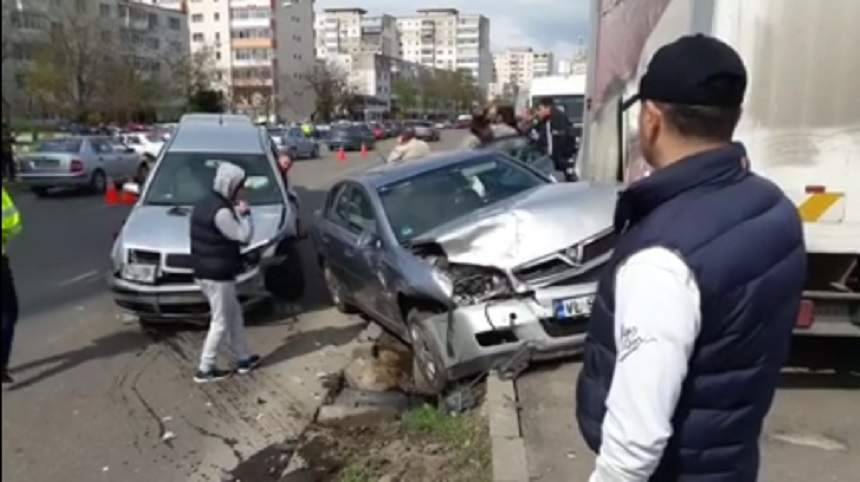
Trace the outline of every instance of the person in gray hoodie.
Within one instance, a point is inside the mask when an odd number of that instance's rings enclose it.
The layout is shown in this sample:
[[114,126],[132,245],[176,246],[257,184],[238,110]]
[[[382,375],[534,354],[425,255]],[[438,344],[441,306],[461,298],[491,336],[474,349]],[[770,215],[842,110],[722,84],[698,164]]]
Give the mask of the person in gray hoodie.
[[245,334],[243,312],[237,295],[236,278],[242,271],[241,247],[251,242],[254,228],[249,205],[239,197],[244,185],[246,177],[244,170],[233,164],[223,162],[218,165],[212,190],[195,205],[191,219],[191,251],[194,276],[210,304],[211,322],[203,348],[199,367],[194,379],[196,383],[208,383],[228,377],[232,372],[218,369],[215,362],[221,342],[226,337],[239,374],[247,374],[259,365],[261,357],[250,353]]

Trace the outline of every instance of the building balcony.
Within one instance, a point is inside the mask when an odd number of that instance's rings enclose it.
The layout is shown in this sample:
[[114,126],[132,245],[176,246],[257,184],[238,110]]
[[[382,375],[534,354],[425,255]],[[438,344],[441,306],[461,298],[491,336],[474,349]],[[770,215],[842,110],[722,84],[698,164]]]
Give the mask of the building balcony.
[[274,48],[274,39],[261,37],[257,38],[241,38],[232,39],[231,46],[235,49],[266,48]]

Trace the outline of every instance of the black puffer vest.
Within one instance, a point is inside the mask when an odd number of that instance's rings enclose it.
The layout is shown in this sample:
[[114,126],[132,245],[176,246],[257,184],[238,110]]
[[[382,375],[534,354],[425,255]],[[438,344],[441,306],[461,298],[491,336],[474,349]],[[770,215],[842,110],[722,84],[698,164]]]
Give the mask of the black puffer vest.
[[219,281],[233,281],[242,270],[242,261],[239,243],[229,239],[222,234],[215,224],[215,215],[221,209],[228,209],[235,214],[232,204],[219,194],[212,191],[194,206],[191,221],[191,250],[192,264],[195,278]]
[[615,275],[618,266],[633,254],[649,247],[664,247],[680,254],[694,274],[700,291],[702,320],[700,333],[689,363],[689,369],[673,419],[673,433],[652,481],[750,482],[756,480],[759,463],[758,440],[764,418],[772,402],[780,368],[786,360],[806,274],[806,259],[802,227],[795,207],[774,184],[749,172],[744,166],[745,149],[736,144],[690,157],[635,184],[621,195],[616,212],[616,229],[623,234],[600,286],[589,326],[583,369],[577,386],[577,418],[584,437],[592,449],[599,452],[606,399],[612,381],[616,358],[614,335]]

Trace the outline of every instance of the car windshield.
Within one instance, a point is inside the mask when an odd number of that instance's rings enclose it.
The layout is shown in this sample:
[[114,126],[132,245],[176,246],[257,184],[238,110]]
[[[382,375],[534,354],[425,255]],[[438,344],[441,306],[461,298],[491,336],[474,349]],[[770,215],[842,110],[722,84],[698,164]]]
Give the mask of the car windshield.
[[399,242],[406,244],[431,230],[477,210],[549,182],[543,178],[529,170],[496,155],[489,155],[421,174],[380,188],[379,194],[390,223]]
[[77,153],[81,150],[82,139],[55,139],[57,140],[44,141],[38,144],[33,152],[67,153]]
[[236,165],[245,170],[247,176],[243,198],[253,205],[277,204],[282,202],[282,198],[275,174],[267,157],[261,154],[220,154],[169,152],[164,157],[153,176],[146,200],[146,205],[191,206],[212,190],[215,173],[218,165],[222,162],[228,162]]

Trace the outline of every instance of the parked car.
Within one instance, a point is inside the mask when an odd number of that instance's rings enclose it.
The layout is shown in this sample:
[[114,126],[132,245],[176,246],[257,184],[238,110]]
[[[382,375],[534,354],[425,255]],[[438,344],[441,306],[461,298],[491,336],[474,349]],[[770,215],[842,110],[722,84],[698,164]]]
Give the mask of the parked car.
[[140,155],[144,157],[147,161],[151,162],[156,160],[165,143],[163,136],[155,132],[125,132],[119,134],[118,139],[120,142],[132,148]]
[[389,137],[386,129],[380,124],[373,124],[370,128],[375,140],[383,140]]
[[438,393],[451,381],[480,373],[526,349],[530,358],[551,358],[575,353],[581,350],[601,268],[609,258],[614,241],[613,214],[617,190],[616,186],[584,183],[560,184],[496,151],[461,151],[431,156],[421,162],[381,167],[347,179],[333,186],[322,209],[316,214],[313,235],[325,280],[336,307],[344,311],[360,309],[412,345],[415,356],[415,376],[424,391]]
[[281,153],[282,152],[287,153],[291,158],[295,160],[303,158],[315,159],[319,157],[319,146],[313,138],[307,138],[299,127],[292,127],[288,128],[271,128],[267,130]]
[[468,129],[471,124],[473,116],[468,114],[462,114],[464,115],[459,115],[454,123],[453,128],[458,129]]
[[400,123],[393,121],[389,121],[384,124],[385,128],[387,132],[387,136],[390,138],[396,137],[400,135],[401,127]]
[[358,126],[346,124],[340,124],[332,127],[327,142],[330,150],[336,150],[342,148],[345,150],[360,150],[363,144],[368,149],[373,149],[375,145],[375,140],[369,129]]
[[434,127],[432,122],[426,121],[412,121],[407,123],[407,126],[413,128],[418,139],[430,142],[436,142],[440,140],[440,132]]
[[172,319],[209,321],[209,305],[193,278],[190,260],[190,218],[193,205],[211,189],[217,167],[222,162],[230,162],[243,168],[247,175],[244,197],[250,205],[255,234],[249,246],[243,248],[244,270],[236,279],[240,300],[245,307],[265,301],[274,294],[292,300],[301,295],[304,286],[301,262],[295,244],[300,228],[298,199],[277,165],[278,152],[266,132],[238,116],[199,115],[184,117],[144,187],[130,184],[123,188],[141,195],[113,244],[110,283],[115,301],[121,308],[139,316],[143,324]]
[[434,125],[434,129],[441,130],[450,129],[452,126],[451,122],[447,121],[437,121]]
[[68,188],[87,188],[96,193],[104,192],[109,180],[118,183],[128,180],[145,180],[150,168],[137,152],[113,138],[100,136],[80,136],[43,141],[36,145],[34,149],[19,158],[21,181],[39,196],[45,195],[49,188],[61,187]]

